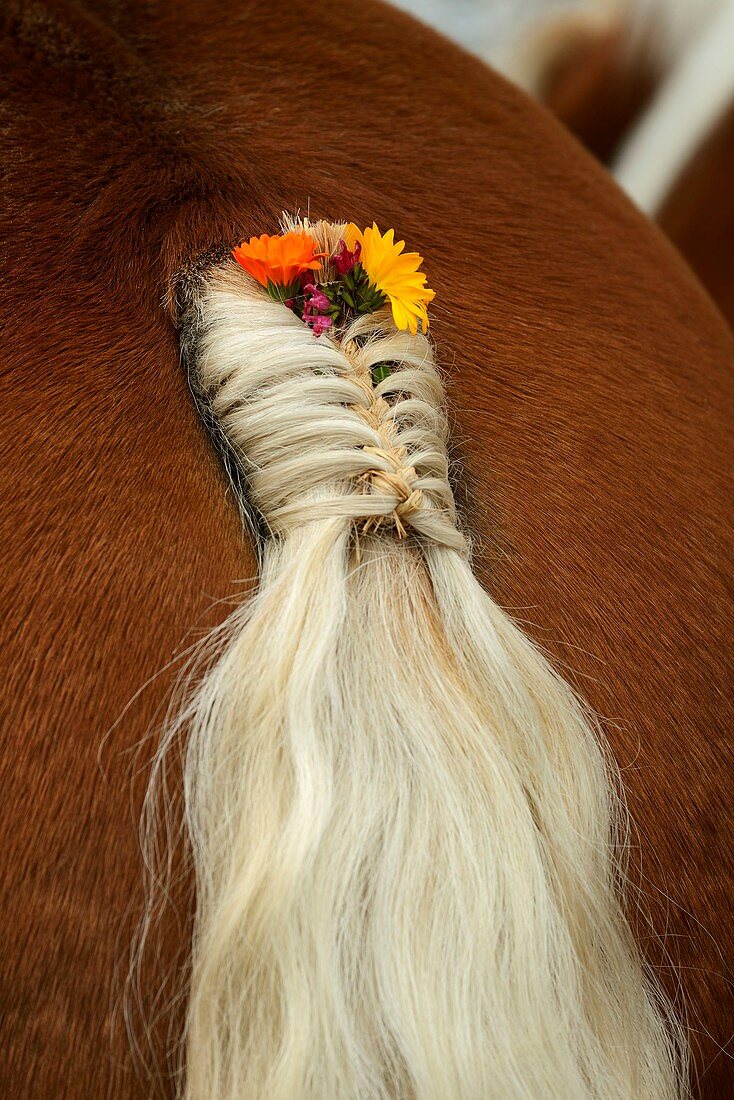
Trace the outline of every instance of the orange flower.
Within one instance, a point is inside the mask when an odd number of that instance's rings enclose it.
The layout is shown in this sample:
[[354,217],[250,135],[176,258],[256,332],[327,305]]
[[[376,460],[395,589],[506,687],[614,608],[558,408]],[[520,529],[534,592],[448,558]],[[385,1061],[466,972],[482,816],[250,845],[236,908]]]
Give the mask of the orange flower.
[[248,242],[244,241],[232,251],[234,259],[265,288],[271,285],[291,288],[304,272],[321,270],[322,265],[320,261],[326,254],[316,251],[317,243],[308,233],[291,231],[281,235],[262,235],[258,238],[252,236]]

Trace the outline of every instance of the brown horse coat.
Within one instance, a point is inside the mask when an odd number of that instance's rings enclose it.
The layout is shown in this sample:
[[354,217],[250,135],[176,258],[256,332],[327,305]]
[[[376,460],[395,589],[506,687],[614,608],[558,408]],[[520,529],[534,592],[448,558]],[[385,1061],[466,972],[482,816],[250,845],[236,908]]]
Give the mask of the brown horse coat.
[[380,5],[347,0],[328,16],[306,0],[271,5],[187,0],[45,0],[11,3],[3,15],[0,61],[2,162],[3,480],[4,607],[2,1066],[0,1092],[27,1097],[138,1098],[151,1093],[132,1071],[116,987],[140,899],[140,868],[135,829],[143,778],[132,780],[135,747],[160,719],[174,671],[159,672],[227,608],[223,604],[256,569],[218,465],[196,418],[180,366],[170,303],[175,273],[203,251],[273,227],[282,208],[392,225],[422,252],[437,296],[433,331],[449,377],[460,499],[478,540],[477,563],[486,583],[601,714],[627,785],[635,827],[632,856],[642,887],[641,943],[672,989],[684,984],[704,1098],[734,1094],[732,1063],[720,1050],[734,1031],[732,896],[730,527],[732,336],[685,265],[550,116],[440,37]]

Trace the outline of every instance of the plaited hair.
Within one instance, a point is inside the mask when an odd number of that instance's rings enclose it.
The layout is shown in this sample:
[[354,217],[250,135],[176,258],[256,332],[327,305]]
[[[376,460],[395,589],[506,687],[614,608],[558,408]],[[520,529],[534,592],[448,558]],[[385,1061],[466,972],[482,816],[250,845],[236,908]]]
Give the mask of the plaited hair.
[[[177,730],[186,728],[185,817],[196,877],[196,912],[181,1095],[193,1100],[670,1100],[685,1094],[677,1029],[635,946],[623,913],[622,806],[598,730],[566,684],[474,578],[450,486],[443,384],[427,336],[398,332],[386,312],[359,317],[337,336],[317,336],[229,261],[209,271],[183,318],[183,347],[201,399],[226,448],[259,540],[261,571],[258,592],[232,614],[219,638],[218,655],[160,748],[161,763]],[[391,374],[375,385],[371,368],[386,361]]]

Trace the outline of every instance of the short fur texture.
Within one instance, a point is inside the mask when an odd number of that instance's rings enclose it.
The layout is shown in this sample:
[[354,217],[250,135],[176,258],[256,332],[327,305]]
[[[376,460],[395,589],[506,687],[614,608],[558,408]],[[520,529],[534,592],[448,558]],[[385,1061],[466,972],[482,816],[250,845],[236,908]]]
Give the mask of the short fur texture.
[[[8,1],[1,14],[2,338],[3,643],[2,974],[0,1092],[30,1098],[149,1100],[152,1085],[133,1071],[115,974],[128,969],[123,947],[139,914],[140,867],[135,828],[142,799],[142,779],[129,789],[135,748],[162,719],[172,677],[159,671],[227,611],[257,571],[226,481],[197,418],[180,364],[176,328],[161,302],[176,300],[175,273],[245,233],[276,225],[281,209],[348,210],[355,219],[395,225],[422,252],[438,295],[431,328],[450,378],[459,503],[470,498],[475,569],[600,715],[621,770],[632,815],[631,872],[645,914],[634,922],[638,941],[674,997],[684,981],[700,1096],[718,1100],[732,1088],[731,1060],[721,1051],[734,1031],[730,774],[733,664],[731,641],[732,337],[688,268],[548,114],[429,30],[376,3],[343,0],[328,26],[314,20],[312,2],[236,7],[227,1]],[[173,967],[182,930],[173,926],[147,954],[149,990]],[[165,1081],[166,1053],[182,1024],[175,1014],[152,1029],[153,1052]],[[179,891],[179,921],[188,922],[190,897]]]

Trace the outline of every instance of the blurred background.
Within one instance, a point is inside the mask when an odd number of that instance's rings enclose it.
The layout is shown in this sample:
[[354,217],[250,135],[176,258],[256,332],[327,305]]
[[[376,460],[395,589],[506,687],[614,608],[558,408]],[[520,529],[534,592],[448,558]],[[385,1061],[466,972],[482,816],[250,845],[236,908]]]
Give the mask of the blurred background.
[[558,119],[611,173],[637,206],[655,220],[691,265],[729,322],[734,325],[734,14],[734,0],[392,0],[397,5],[447,35],[497,69],[547,107]]
[[577,8],[584,0],[395,0],[395,6],[401,7],[440,30],[497,67],[502,67],[508,49],[527,32],[544,21]]

